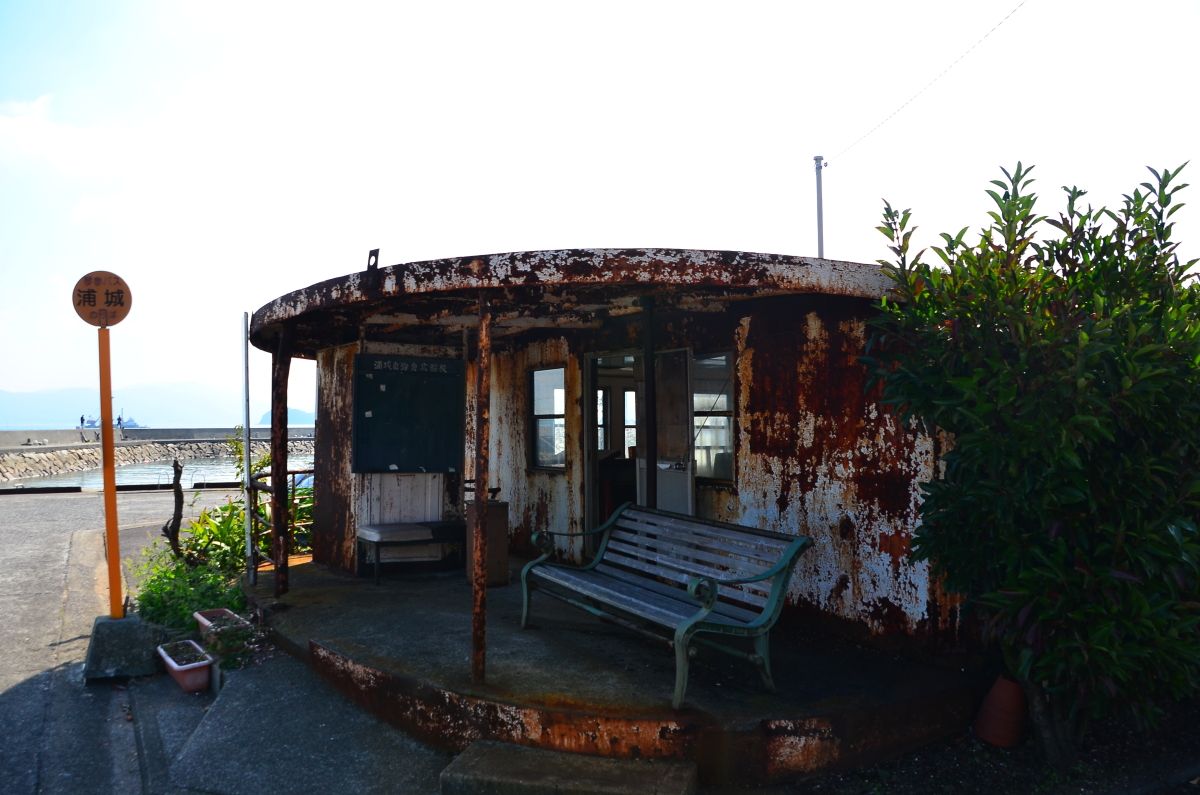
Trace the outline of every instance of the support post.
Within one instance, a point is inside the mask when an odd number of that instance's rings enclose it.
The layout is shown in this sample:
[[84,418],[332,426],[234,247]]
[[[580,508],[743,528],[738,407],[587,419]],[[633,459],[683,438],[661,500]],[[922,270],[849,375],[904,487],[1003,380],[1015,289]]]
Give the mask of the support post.
[[657,473],[658,469],[657,424],[656,367],[653,331],[655,302],[653,296],[646,296],[641,299],[643,314],[642,344],[643,372],[643,411],[645,440],[639,439],[639,446],[643,451],[646,469],[645,480],[645,507],[657,508]]
[[288,555],[290,550],[287,479],[287,409],[288,387],[292,348],[292,330],[285,325],[281,330],[276,350],[273,354],[272,371],[271,416],[271,498],[272,554],[274,561],[274,596],[279,597],[288,592]]
[[109,330],[105,325],[98,329],[101,431],[102,445],[106,554],[109,587],[110,617],[114,619],[124,618],[123,592],[120,568],[120,554],[115,479],[115,461],[114,440],[111,405],[112,401]]
[[490,304],[482,294],[479,303],[479,323],[475,378],[475,416],[474,420],[475,454],[474,470],[476,506],[473,531],[472,612],[472,680],[481,684],[485,679],[486,661],[486,609],[488,486],[490,418],[490,328],[492,318]]
[[822,171],[825,164],[822,155],[816,155],[814,161],[816,180],[817,218],[818,250],[818,257],[824,259],[823,225]]
[[257,585],[257,573],[256,556],[254,552],[253,517],[257,509],[257,494],[251,487],[252,474],[251,469],[252,456],[251,449],[249,376],[249,313],[243,312],[243,319],[243,436],[242,440],[243,454],[243,470],[245,551],[248,583],[252,586]]

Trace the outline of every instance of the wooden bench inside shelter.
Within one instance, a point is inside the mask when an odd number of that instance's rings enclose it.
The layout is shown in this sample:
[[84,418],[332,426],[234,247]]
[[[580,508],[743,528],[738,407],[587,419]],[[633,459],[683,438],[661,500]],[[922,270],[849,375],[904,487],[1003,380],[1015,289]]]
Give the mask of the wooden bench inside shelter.
[[360,560],[373,561],[373,574],[375,585],[380,582],[381,549],[387,547],[399,547],[438,544],[465,544],[465,522],[461,520],[449,520],[414,523],[374,523],[360,524],[357,529],[357,544],[361,553]]
[[[522,628],[528,626],[531,592],[537,589],[604,619],[665,640],[675,651],[676,677],[672,706],[679,709],[687,686],[689,661],[698,643],[743,658],[755,664],[767,689],[774,690],[769,654],[769,632],[779,617],[794,564],[812,540],[626,504],[595,530],[578,533],[549,532],[535,534],[533,543],[547,551],[522,569]],[[554,564],[548,536],[594,536],[600,539],[595,557],[583,567]],[[739,647],[743,640],[750,643],[752,652]]]

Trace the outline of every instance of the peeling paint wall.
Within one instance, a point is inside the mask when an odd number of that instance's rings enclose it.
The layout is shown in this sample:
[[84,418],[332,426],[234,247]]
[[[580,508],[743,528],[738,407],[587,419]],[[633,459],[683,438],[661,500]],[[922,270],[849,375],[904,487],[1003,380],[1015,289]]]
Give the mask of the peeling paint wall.
[[341,569],[352,570],[354,564],[355,504],[350,438],[351,434],[353,406],[354,358],[358,351],[358,344],[323,349],[317,358],[317,414],[315,424],[314,489],[314,508],[312,541],[314,561]]
[[[321,350],[317,356],[318,400],[314,486],[314,560],[348,572],[356,569],[356,534],[359,523],[416,522],[446,518],[453,513],[451,505],[457,505],[457,479],[434,473],[356,473],[352,471],[352,456],[354,389],[354,357],[360,350],[359,343]],[[368,343],[360,347],[365,353],[429,357],[457,357],[459,352],[443,347]],[[443,552],[437,545],[384,551],[382,559],[437,557]],[[453,490],[452,501],[446,494]]]
[[934,439],[904,427],[865,393],[867,370],[856,360],[862,354],[866,331],[863,313],[845,302],[810,300],[799,305],[790,301],[743,318],[737,333],[737,486],[741,523],[814,538],[815,546],[800,559],[789,593],[789,601],[806,603],[835,616],[857,622],[877,634],[922,634],[947,628],[954,617],[938,606],[927,563],[912,563],[907,557],[920,502],[919,483],[933,475],[937,451]]
[[[489,484],[501,489],[498,499],[509,503],[510,542],[528,548],[532,534],[539,530],[580,532],[583,526],[583,463],[580,455],[582,428],[582,395],[579,356],[572,356],[565,338],[530,343],[514,351],[493,350],[491,375]],[[531,469],[529,463],[530,371],[554,367],[565,367],[566,407],[566,470],[562,472]],[[474,367],[471,363],[467,374],[468,397],[467,462],[472,470],[474,458]],[[578,554],[578,544],[571,549],[563,542],[560,547]]]
[[[862,298],[822,295],[790,295],[731,303],[722,313],[665,312],[655,333],[659,348],[691,347],[698,352],[733,351],[735,359],[735,475],[733,483],[703,482],[696,487],[697,516],[813,537],[815,546],[801,558],[787,598],[791,607],[807,606],[886,636],[952,635],[957,629],[958,605],[931,580],[928,565],[912,563],[907,556],[919,515],[920,482],[931,479],[947,441],[906,429],[866,391],[867,373],[857,358],[862,354],[872,302]],[[611,322],[599,331],[573,331],[537,338],[509,337],[492,348],[489,480],[509,506],[510,546],[527,547],[535,530],[584,530],[583,373],[587,353],[626,348],[641,334],[635,323]],[[320,404],[317,429],[317,561],[353,569],[355,522],[383,516],[381,506],[392,505],[389,521],[441,518],[459,510],[457,478],[447,478],[438,485],[427,475],[366,475],[350,473],[354,354],[357,344],[323,350],[318,357]],[[529,468],[530,370],[565,367],[567,467],[563,473]],[[468,362],[466,378],[464,477],[474,477],[474,369]],[[366,352],[432,356],[461,356],[457,349],[368,343]],[[559,539],[560,548],[578,561],[582,544]]]

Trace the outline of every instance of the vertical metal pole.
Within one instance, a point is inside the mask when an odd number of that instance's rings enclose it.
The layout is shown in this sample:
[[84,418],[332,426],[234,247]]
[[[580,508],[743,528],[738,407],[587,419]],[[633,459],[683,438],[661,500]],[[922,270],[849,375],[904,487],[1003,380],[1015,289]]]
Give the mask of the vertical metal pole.
[[242,333],[244,390],[243,421],[243,475],[245,518],[245,550],[248,582],[252,586],[257,584],[257,567],[255,563],[254,544],[252,524],[254,512],[258,509],[256,494],[251,488],[251,464],[252,460],[250,421],[249,352],[249,313],[244,311]]
[[281,596],[288,591],[288,555],[290,550],[287,484],[287,398],[292,346],[292,330],[285,326],[281,329],[276,351],[273,355],[271,409],[271,462],[272,550],[275,571],[274,596]]
[[823,222],[822,172],[824,165],[823,156],[817,154],[814,159],[816,178],[817,214],[818,257],[824,259]]
[[473,562],[472,573],[472,681],[484,682],[486,665],[486,612],[488,487],[490,416],[490,342],[491,310],[488,300],[481,295],[479,305],[479,325],[475,380],[475,422],[474,426],[475,444],[475,510],[472,545]]
[[123,592],[120,568],[120,555],[117,507],[115,485],[115,462],[114,439],[111,406],[112,396],[110,361],[109,329],[101,326],[98,330],[100,385],[101,428],[106,539],[106,551],[110,604],[110,617],[114,619],[124,618]]
[[642,333],[643,351],[643,411],[645,440],[639,439],[639,445],[643,450],[646,468],[645,483],[645,506],[652,508],[657,508],[657,479],[658,463],[657,430],[656,365],[653,331],[655,301],[653,297],[647,296],[640,299],[643,310],[643,329]]

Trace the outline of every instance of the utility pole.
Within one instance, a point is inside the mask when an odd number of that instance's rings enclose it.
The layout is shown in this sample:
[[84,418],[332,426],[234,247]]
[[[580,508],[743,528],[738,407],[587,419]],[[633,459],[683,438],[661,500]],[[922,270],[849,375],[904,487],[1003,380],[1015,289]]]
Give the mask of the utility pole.
[[822,155],[818,155],[813,157],[816,178],[817,218],[818,258],[824,258],[823,221],[822,175],[822,171],[825,166],[824,160]]

